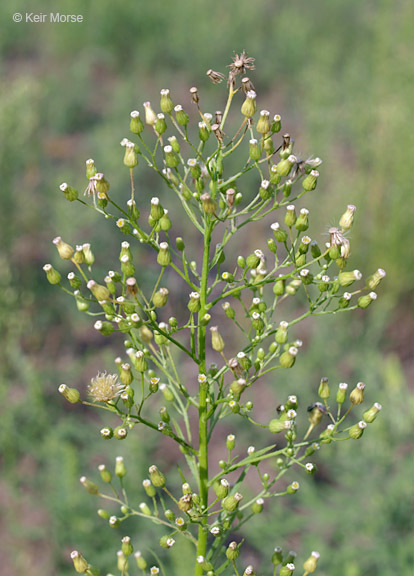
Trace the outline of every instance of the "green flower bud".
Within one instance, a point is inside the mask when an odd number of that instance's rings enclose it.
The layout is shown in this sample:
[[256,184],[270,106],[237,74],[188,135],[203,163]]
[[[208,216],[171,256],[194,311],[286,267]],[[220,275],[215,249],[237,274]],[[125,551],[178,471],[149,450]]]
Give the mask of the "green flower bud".
[[235,282],[234,281],[234,275],[228,272],[223,272],[221,276],[221,279],[226,282],[229,283]]
[[284,221],[286,225],[290,228],[294,226],[296,222],[296,218],[295,207],[294,205],[288,205],[287,207]]
[[277,245],[274,239],[273,238],[269,238],[267,241],[267,244],[269,249],[272,253],[276,255],[277,251]]
[[146,343],[148,343],[152,340],[153,336],[153,334],[151,330],[145,325],[144,325],[140,327],[139,332],[139,336],[142,341]]
[[100,321],[96,321],[94,324],[94,328],[98,331],[104,336],[109,336],[114,332],[114,328],[111,322],[104,321],[104,322]]
[[288,494],[294,494],[298,491],[299,487],[300,487],[299,482],[295,481],[288,486],[287,491]]
[[124,440],[127,436],[128,432],[127,428],[126,428],[122,426],[119,426],[115,428],[113,432],[114,437],[119,440]]
[[282,548],[280,547],[276,547],[272,556],[272,564],[276,566],[282,563],[283,559]]
[[172,537],[165,535],[161,537],[160,542],[160,546],[166,549],[168,549],[174,546],[175,542],[175,541]]
[[239,396],[242,394],[246,387],[246,381],[241,378],[231,383],[230,390],[234,396]]
[[189,118],[188,114],[184,111],[181,105],[175,105],[174,109],[176,116],[176,120],[178,124],[182,126],[186,126],[189,122]]
[[110,517],[110,513],[107,511],[103,509],[98,509],[97,512],[98,515],[102,518],[106,520],[108,520]]
[[58,251],[59,255],[62,259],[68,260],[72,259],[72,258],[74,254],[74,249],[68,244],[63,241],[62,241],[61,237],[58,237],[54,238],[53,243],[56,247]]
[[291,575],[295,569],[295,565],[292,563],[290,562],[280,568],[279,576],[291,576]]
[[108,289],[104,286],[97,284],[94,280],[90,280],[87,284],[87,288],[91,291],[94,297],[99,301],[103,301],[110,300],[111,296],[111,295]]
[[281,116],[277,114],[275,116],[274,114],[273,120],[271,126],[271,131],[272,133],[276,133],[280,131],[281,129]]
[[157,119],[157,115],[156,114],[152,108],[150,102],[144,102],[143,107],[144,105],[145,111],[145,121],[147,125],[154,126],[155,124]]
[[167,288],[160,288],[154,295],[153,299],[153,303],[156,308],[162,307],[166,305],[167,301],[168,301],[169,291]]
[[237,508],[240,502],[243,498],[242,494],[241,494],[237,492],[233,495],[228,496],[222,501],[222,505],[223,509],[229,512],[234,512]]
[[299,216],[295,222],[295,226],[298,231],[302,232],[307,230],[309,226],[309,222],[308,217],[309,212],[310,211],[305,208],[301,208]]
[[213,487],[216,494],[217,498],[223,499],[227,497],[229,492],[229,482],[224,478],[222,478],[222,479],[218,481],[218,480],[214,483]]
[[365,384],[362,382],[358,382],[354,389],[351,391],[350,396],[350,400],[353,405],[358,405],[362,403],[364,399],[364,394]]
[[220,352],[224,350],[225,344],[223,339],[219,332],[218,327],[214,326],[210,328],[211,336],[211,342],[213,350]]
[[267,134],[271,129],[271,126],[269,118],[270,114],[267,110],[264,110],[260,111],[260,116],[256,126],[257,133],[258,132],[263,135]]
[[119,478],[123,478],[126,474],[126,468],[124,462],[124,460],[122,456],[117,456],[116,459],[115,469],[115,473]]
[[338,404],[342,404],[345,402],[348,385],[347,383],[340,383],[338,389],[336,397],[336,401]]
[[319,172],[316,170],[311,170],[311,172],[304,179],[302,183],[303,189],[307,191],[311,191],[315,189],[317,184],[317,180],[319,176]]
[[246,265],[246,261],[244,257],[242,256],[238,256],[237,260],[237,264],[240,268],[244,269]]
[[311,555],[305,562],[303,566],[305,571],[306,572],[310,573],[314,573],[315,572],[320,555],[317,551],[313,551]]
[[201,566],[203,570],[207,572],[211,570],[213,570],[213,565],[204,558],[204,556],[200,555],[196,558],[197,563]]
[[265,201],[271,198],[273,194],[272,189],[268,180],[263,180],[262,179],[261,184],[259,191],[260,197]]
[[367,423],[363,421],[360,421],[349,429],[349,436],[354,439],[359,439],[362,435],[367,425]]
[[166,483],[166,479],[165,477],[158,469],[155,465],[152,465],[149,469],[150,478],[152,483],[155,487],[164,487]]
[[161,135],[165,133],[167,129],[167,125],[165,119],[165,117],[163,113],[159,113],[158,115],[157,113],[157,119],[155,123],[154,128],[155,132],[159,135]]
[[115,515],[110,517],[108,523],[111,528],[117,528],[120,526],[120,522],[119,517],[118,519]]
[[159,246],[160,249],[157,256],[157,262],[160,266],[164,267],[168,266],[171,262],[171,255],[169,250],[169,246],[167,242],[161,242]]
[[169,89],[162,89],[160,92],[161,95],[160,106],[161,111],[166,114],[170,114],[173,110],[174,106],[173,102],[171,98]]
[[85,161],[86,167],[86,177],[88,180],[96,175],[97,171],[95,164],[93,159],[89,159]]
[[273,419],[269,422],[268,426],[269,430],[273,433],[276,434],[290,429],[292,423],[288,420]]
[[321,255],[321,251],[316,241],[312,241],[310,245],[311,250],[311,254],[314,259],[319,258]]
[[112,428],[106,427],[104,428],[102,428],[100,432],[101,436],[105,439],[111,439],[113,436],[113,432]]
[[74,552],[71,552],[71,558],[73,562],[75,570],[78,573],[85,573],[89,566],[88,562],[85,559],[80,552],[76,551],[72,551]]
[[107,194],[110,188],[109,182],[106,179],[103,173],[98,173],[94,176],[95,182],[96,190],[98,194],[98,198],[99,200],[99,195],[100,193],[103,197],[107,198]]
[[213,214],[215,213],[217,209],[217,205],[216,201],[211,198],[210,194],[206,192],[202,194],[200,198],[202,205],[203,211],[207,214]]
[[318,391],[318,394],[320,398],[325,399],[329,398],[330,394],[330,390],[328,382],[328,378],[325,377],[321,379]]
[[276,186],[280,183],[281,179],[281,178],[280,174],[278,174],[276,165],[272,165],[270,169],[270,179],[269,177],[271,184],[272,184]]
[[289,324],[285,321],[281,321],[277,330],[275,334],[275,339],[276,343],[280,344],[284,344],[287,342],[288,338],[288,328]]
[[315,442],[306,448],[305,455],[307,457],[312,456],[316,451],[320,449],[320,447],[318,443]]
[[285,292],[285,279],[281,278],[277,279],[273,286],[273,292],[275,296],[280,296],[284,294]]
[[371,303],[377,299],[377,294],[374,292],[370,292],[369,294],[362,296],[358,299],[358,307],[364,309],[366,309]]
[[165,384],[160,384],[159,388],[161,391],[166,401],[171,402],[174,400],[174,396],[170,388]]
[[264,256],[261,250],[255,250],[253,253],[248,256],[246,260],[246,264],[249,269],[256,269],[259,265],[263,259]]
[[112,475],[110,471],[108,470],[104,464],[98,466],[98,470],[99,470],[102,481],[106,483],[110,483],[112,480]]
[[241,109],[241,113],[247,118],[251,118],[255,113],[257,109],[256,98],[256,92],[253,90],[249,90],[246,94],[246,98],[242,105]]
[[231,434],[229,434],[226,439],[226,446],[227,450],[231,451],[234,449],[235,445],[235,435]]
[[309,421],[313,427],[318,425],[322,419],[323,415],[327,412],[323,404],[319,402],[315,402],[315,403],[308,407],[308,411],[309,415],[308,417]]
[[185,494],[179,499],[178,504],[179,509],[183,512],[188,513],[193,507],[193,502],[192,495],[191,493],[189,494]]
[[178,155],[175,153],[171,145],[166,145],[168,146],[164,146],[165,162],[168,168],[177,168],[180,163],[180,159]]
[[67,200],[71,202],[75,201],[78,197],[78,191],[74,188],[66,183],[62,183],[59,187],[62,192],[64,193],[66,200]]
[[370,423],[371,423],[376,419],[377,415],[382,408],[381,404],[377,403],[373,403],[375,404],[368,410],[363,413],[363,418],[365,422]]
[[58,390],[65,398],[67,400],[71,403],[76,403],[80,401],[80,394],[78,390],[74,388],[70,388],[66,385],[65,384],[61,384],[58,389]]
[[[82,284],[82,283],[81,279],[72,272],[70,272],[67,277],[71,286],[74,290],[79,290]],[[45,268],[46,267],[42,268],[45,269]]]
[[206,122],[202,121],[198,123],[199,131],[199,137],[202,142],[206,142],[209,138],[211,131]]
[[331,424],[327,426],[325,430],[320,433],[320,443],[323,444],[328,444],[332,442],[332,439],[334,431],[335,425]]
[[169,217],[168,210],[165,210],[163,215],[159,221],[160,226],[162,231],[167,232],[173,226]]
[[152,516],[152,513],[147,503],[143,502],[139,504],[139,508],[142,514],[146,515],[147,516]]
[[122,539],[122,553],[123,553],[125,557],[127,557],[133,554],[133,546],[132,546],[130,537],[126,536],[123,538]]
[[162,218],[164,214],[164,210],[161,205],[160,202],[159,198],[155,197],[154,196],[151,200],[150,217],[156,222],[157,222]]
[[318,288],[320,292],[324,292],[328,290],[329,289],[330,277],[326,275],[323,275],[320,282],[318,282]]
[[226,558],[232,561],[236,560],[239,556],[240,553],[239,548],[236,542],[232,541],[228,546],[226,550]]
[[137,565],[140,570],[145,571],[147,567],[147,563],[145,559],[142,556],[141,552],[137,551],[134,555]]
[[97,485],[93,482],[89,480],[84,476],[80,477],[80,481],[83,486],[88,493],[92,495],[95,495],[99,493],[99,489]]
[[178,517],[175,521],[175,524],[179,531],[185,531],[187,528],[187,524],[183,518],[182,517]]
[[135,134],[140,134],[144,129],[144,125],[140,117],[140,112],[135,110],[130,113],[130,131]]
[[354,271],[346,272],[340,272],[338,276],[338,281],[341,287],[347,287],[354,283],[354,282],[359,280],[363,277],[362,276],[361,272],[357,270],[352,270]]
[[348,204],[347,209],[340,219],[339,224],[344,232],[352,228],[354,216],[354,213],[356,209],[357,208],[353,205],[349,205]]
[[309,475],[313,475],[315,474],[317,469],[315,465],[312,463],[308,463],[305,465],[306,471]]
[[191,297],[187,306],[190,312],[192,313],[196,313],[200,311],[201,307],[200,298],[200,294],[197,292],[191,292],[189,296]]
[[294,155],[290,155],[286,158],[281,160],[276,166],[276,171],[280,176],[284,177],[288,176],[290,172],[292,167],[297,161],[296,157]]
[[380,283],[382,279],[386,276],[386,272],[382,269],[378,269],[376,272],[369,277],[367,279],[366,285],[369,289],[374,290]]
[[130,168],[134,168],[138,163],[138,157],[137,153],[136,146],[133,142],[127,141],[126,141],[124,145],[125,147],[125,152],[123,162],[126,167]]
[[264,505],[264,501],[263,498],[259,498],[253,503],[251,508],[253,513],[256,514],[262,513]]
[[259,160],[261,157],[262,152],[257,140],[257,139],[254,138],[249,141],[249,155],[251,159],[255,162]]
[[61,280],[61,276],[59,272],[55,269],[53,267],[51,264],[46,264],[43,266],[43,270],[45,271],[47,279],[51,285],[59,284]]
[[235,316],[235,310],[234,310],[229,302],[224,302],[222,306],[226,316],[230,319],[234,320]]
[[280,356],[280,365],[284,368],[290,368],[294,365],[298,351],[298,349],[294,346],[292,346]]

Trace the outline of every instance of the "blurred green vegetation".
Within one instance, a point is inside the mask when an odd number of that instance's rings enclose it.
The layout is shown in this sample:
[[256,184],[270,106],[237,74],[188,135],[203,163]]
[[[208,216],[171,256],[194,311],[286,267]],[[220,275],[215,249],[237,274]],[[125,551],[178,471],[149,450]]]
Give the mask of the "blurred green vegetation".
[[[293,391],[303,389],[303,403],[311,401],[321,374],[335,382],[363,380],[368,383],[368,399],[385,405],[380,418],[359,443],[326,449],[318,458],[320,476],[300,480],[303,488],[293,504],[281,504],[273,516],[259,516],[247,534],[252,558],[264,558],[275,545],[294,547],[304,555],[317,548],[323,555],[320,574],[408,576],[413,565],[412,518],[408,505],[414,468],[410,452],[413,394],[406,382],[414,371],[409,346],[414,327],[409,291],[414,278],[410,257],[414,214],[411,192],[412,127],[409,120],[413,99],[412,28],[414,5],[410,1],[300,0],[294,2],[241,0],[181,2],[129,0],[116,5],[108,0],[61,0],[58,11],[85,15],[83,24],[15,24],[11,14],[29,9],[22,1],[3,0],[0,10],[0,165],[1,183],[0,328],[3,342],[0,348],[0,440],[2,468],[0,534],[1,574],[72,575],[67,553],[77,546],[98,565],[112,569],[119,539],[95,514],[96,506],[79,488],[79,475],[92,475],[100,462],[111,463],[117,454],[128,455],[130,485],[143,478],[156,440],[131,433],[126,443],[103,443],[98,436],[102,422],[94,413],[64,404],[55,389],[62,382],[81,387],[100,369],[112,369],[114,357],[121,351],[107,348],[84,318],[73,315],[72,303],[46,284],[41,265],[57,259],[50,241],[57,233],[72,243],[91,242],[103,267],[116,252],[120,234],[109,230],[93,213],[66,203],[57,186],[64,180],[83,188],[85,159],[92,156],[109,177],[113,190],[126,191],[128,173],[122,170],[120,141],[127,133],[130,111],[149,99],[157,103],[160,88],[168,86],[176,99],[189,107],[188,87],[198,85],[207,111],[220,89],[211,85],[204,72],[210,68],[224,71],[233,52],[245,50],[256,59],[257,70],[251,77],[267,108],[282,115],[283,125],[296,139],[296,151],[324,158],[319,185],[308,205],[320,207],[312,212],[312,229],[317,231],[334,223],[349,202],[358,205],[353,241],[353,266],[370,272],[380,266],[388,270],[382,298],[362,317],[324,319],[297,332],[307,348],[286,382],[277,383],[275,405]],[[146,199],[164,193],[152,174],[140,169],[138,194]],[[130,526],[130,536],[145,549],[157,533],[146,525]],[[29,11],[57,11],[55,2],[35,0]],[[177,564],[174,573],[188,574]]]

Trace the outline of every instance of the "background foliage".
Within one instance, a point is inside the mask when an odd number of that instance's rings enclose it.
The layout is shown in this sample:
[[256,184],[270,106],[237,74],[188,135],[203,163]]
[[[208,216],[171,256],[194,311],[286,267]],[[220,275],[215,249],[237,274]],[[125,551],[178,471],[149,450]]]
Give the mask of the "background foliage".
[[[408,296],[414,273],[410,260],[412,242],[411,153],[413,138],[409,119],[413,99],[412,28],[414,6],[410,1],[300,0],[293,2],[240,0],[180,2],[129,0],[116,5],[108,0],[60,1],[58,11],[84,14],[84,24],[15,24],[11,16],[15,11],[56,12],[56,2],[35,0],[31,5],[4,0],[0,9],[0,171],[1,175],[0,330],[2,335],[0,385],[0,437],[2,476],[0,482],[0,574],[16,576],[30,571],[31,576],[72,574],[67,551],[79,547],[98,564],[112,568],[117,536],[96,516],[94,503],[79,487],[79,475],[128,452],[129,482],[144,478],[153,439],[131,435],[126,443],[104,443],[98,435],[101,423],[91,412],[65,404],[55,390],[62,381],[83,388],[99,368],[112,369],[115,355],[82,317],[74,316],[71,303],[47,285],[41,266],[55,257],[50,241],[57,233],[72,243],[91,241],[102,266],[107,266],[121,239],[118,231],[105,226],[92,214],[66,203],[57,186],[64,180],[83,186],[85,159],[92,156],[109,177],[113,190],[126,190],[128,173],[120,170],[123,152],[118,143],[127,133],[130,111],[148,99],[158,103],[160,87],[170,87],[176,101],[189,106],[188,88],[196,83],[203,95],[203,107],[207,112],[217,93],[204,74],[209,67],[223,71],[233,51],[245,50],[256,59],[255,87],[271,111],[282,114],[283,126],[296,138],[296,151],[311,152],[325,159],[317,191],[318,219],[313,209],[313,233],[334,223],[349,202],[358,206],[352,241],[352,265],[370,271],[383,266],[389,275],[381,290],[385,296],[364,315],[305,324],[301,335],[307,348],[282,388],[275,383],[271,391],[275,406],[291,391],[302,390],[305,403],[324,374],[333,382],[362,380],[368,383],[367,401],[380,401],[385,407],[373,430],[347,455],[348,445],[326,451],[317,476],[304,481],[293,508],[281,507],[271,516],[259,515],[248,533],[249,554],[254,562],[278,545],[322,552],[321,573],[347,576],[408,574],[413,563],[412,514],[409,505],[414,468],[410,430],[414,410],[410,348],[414,326],[413,309]],[[145,199],[164,193],[149,171],[139,170],[139,196]],[[130,526],[132,539],[144,550],[153,536],[146,526]],[[173,467],[167,446],[157,448],[167,467]],[[241,431],[233,430],[243,451],[250,442]],[[218,458],[224,448],[217,442]]]

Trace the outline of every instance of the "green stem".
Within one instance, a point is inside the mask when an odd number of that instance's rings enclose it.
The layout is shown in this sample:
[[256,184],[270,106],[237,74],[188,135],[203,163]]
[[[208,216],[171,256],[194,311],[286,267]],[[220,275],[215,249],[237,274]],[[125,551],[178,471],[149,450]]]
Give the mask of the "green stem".
[[[201,509],[207,509],[208,503],[208,431],[207,427],[208,419],[207,395],[208,391],[208,387],[205,383],[200,385],[199,396],[199,474],[200,496],[200,505]],[[210,259],[210,247],[213,225],[210,221],[207,214],[206,219],[204,238],[203,263],[200,290],[200,298],[201,308],[199,314],[199,320],[203,317],[207,310],[207,300],[208,278]],[[198,348],[199,370],[200,374],[206,374],[206,327],[198,325]],[[206,556],[207,548],[207,515],[202,520],[199,526],[198,533],[197,556]],[[200,576],[204,573],[200,564],[196,562],[194,576]]]

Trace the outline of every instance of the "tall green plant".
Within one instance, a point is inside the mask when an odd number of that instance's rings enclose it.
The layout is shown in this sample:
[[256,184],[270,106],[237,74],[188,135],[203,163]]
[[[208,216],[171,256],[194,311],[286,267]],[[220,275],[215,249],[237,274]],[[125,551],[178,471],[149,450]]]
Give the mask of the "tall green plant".
[[[144,427],[166,436],[179,446],[188,466],[179,465],[183,493],[178,494],[162,465],[150,464],[149,477],[142,482],[147,500],[134,507],[122,483],[127,470],[123,457],[116,460],[114,474],[104,466],[98,467],[105,489],[83,476],[81,482],[88,492],[117,505],[116,515],[102,508],[97,513],[116,529],[128,518],[154,522],[162,531],[160,546],[171,550],[177,537],[187,538],[195,553],[184,562],[194,564],[194,574],[256,574],[252,566],[243,567],[238,531],[253,515],[261,513],[268,498],[295,495],[300,481],[283,478],[294,467],[299,475],[316,473],[316,466],[310,459],[322,447],[333,442],[359,438],[381,409],[379,403],[364,411],[359,423],[347,425],[347,415],[363,402],[365,384],[359,381],[348,395],[348,384],[340,383],[334,396],[335,409],[328,404],[331,392],[327,378],[321,378],[315,402],[307,408],[309,424],[305,434],[300,423],[307,415],[299,406],[300,395],[288,394],[276,417],[265,423],[249,398],[249,389],[270,373],[277,384],[279,374],[294,367],[302,342],[293,335],[293,327],[307,317],[365,309],[377,298],[374,290],[386,273],[381,268],[356,288],[363,275],[357,270],[346,270],[351,249],[346,233],[352,226],[356,207],[349,205],[336,226],[329,229],[329,241],[321,246],[307,235],[310,212],[294,203],[317,187],[319,158],[300,159],[293,154],[294,140],[286,133],[280,139],[281,118],[264,110],[257,114],[256,93],[246,71],[254,69],[254,60],[244,53],[234,56],[227,75],[210,70],[206,73],[214,84],[227,83],[228,95],[224,111],[211,114],[202,111],[198,89],[189,89],[195,112],[201,117],[195,131],[191,129],[190,115],[172,100],[169,90],[161,90],[160,113],[156,113],[149,102],[144,103],[144,118],[137,110],[131,113],[130,128],[135,140],[123,139],[124,164],[130,171],[131,192],[125,207],[111,191],[107,177],[88,159],[86,200],[82,199],[75,188],[65,182],[60,187],[67,200],[81,202],[112,222],[130,239],[122,242],[119,261],[100,284],[93,269],[95,258],[89,243],[73,247],[58,237],[53,240],[62,259],[72,262],[74,269],[64,283],[59,272],[49,264],[44,267],[48,280],[72,296],[79,310],[95,318],[94,328],[107,338],[121,332],[128,361],[117,358],[118,374],[98,373],[87,388],[92,401],[83,400],[79,391],[62,384],[59,390],[69,402],[91,405],[118,417],[120,425],[101,429],[102,438],[124,440],[132,430]],[[140,162],[152,169],[175,194],[200,240],[200,260],[191,260],[183,238],[186,231],[183,223],[173,241],[171,215],[154,196],[143,218],[136,202],[135,170]],[[237,418],[278,436],[278,441],[259,449],[250,446],[245,457],[236,454],[234,434],[226,437],[227,458],[220,461],[214,473],[209,472],[209,445],[223,420]],[[231,241],[246,229],[274,214],[281,214],[270,226],[267,250],[255,249],[232,260]],[[140,552],[134,552],[130,537],[124,536],[118,556],[118,571],[125,576],[136,572],[158,574],[161,564],[150,567]],[[152,290],[146,293],[140,280],[143,266],[133,255],[137,242],[151,250],[158,275]],[[286,576],[295,572],[294,555],[276,548],[271,557],[274,575]],[[77,551],[72,552],[75,571],[92,576],[100,572]],[[182,283],[182,293],[172,294],[178,314],[166,318],[171,294],[167,286],[175,274]],[[247,498],[243,483],[249,470],[257,473],[261,488],[252,498]],[[315,572],[319,554],[314,551],[303,564],[304,575]],[[230,113],[236,98],[240,100],[241,112],[236,114],[236,130],[229,129]],[[271,474],[262,468],[267,459],[277,464],[277,473]],[[244,176],[255,173],[257,182],[251,191]],[[187,292],[186,306],[180,311],[180,300]]]

